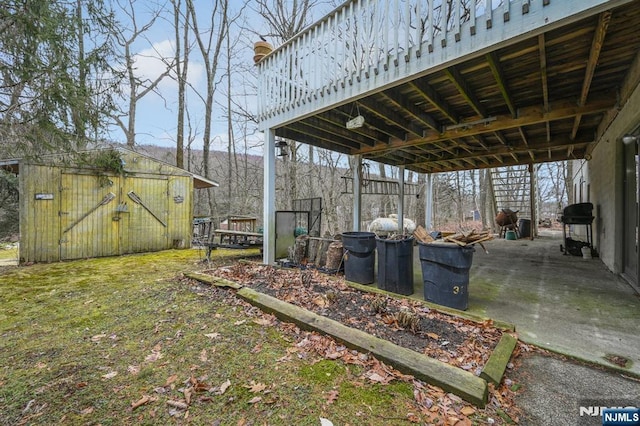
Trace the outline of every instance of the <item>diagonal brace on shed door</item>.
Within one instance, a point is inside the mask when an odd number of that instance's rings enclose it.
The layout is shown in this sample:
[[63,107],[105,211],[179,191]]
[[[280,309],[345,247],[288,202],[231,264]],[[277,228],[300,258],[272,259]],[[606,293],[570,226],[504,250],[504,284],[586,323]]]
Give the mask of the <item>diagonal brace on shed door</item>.
[[115,193],[110,192],[105,195],[101,201],[95,206],[85,213],[64,230],[63,233],[67,232],[84,220],[87,217],[101,206],[108,204],[114,199],[116,198]]
[[140,198],[134,191],[129,191],[128,194],[129,198],[137,204],[141,205],[144,209],[148,212],[159,222],[165,227],[167,227],[167,224],[156,215],[150,208],[146,206]]

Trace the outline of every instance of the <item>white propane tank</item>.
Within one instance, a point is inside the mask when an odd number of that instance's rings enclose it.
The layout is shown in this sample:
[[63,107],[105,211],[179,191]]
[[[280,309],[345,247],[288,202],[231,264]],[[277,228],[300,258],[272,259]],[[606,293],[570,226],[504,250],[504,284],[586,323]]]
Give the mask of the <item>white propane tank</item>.
[[379,235],[387,235],[393,233],[404,233],[405,231],[410,234],[414,232],[416,228],[415,222],[410,219],[404,218],[404,225],[402,230],[398,230],[398,222],[396,213],[387,218],[376,218],[369,224],[368,229],[369,232],[374,232]]

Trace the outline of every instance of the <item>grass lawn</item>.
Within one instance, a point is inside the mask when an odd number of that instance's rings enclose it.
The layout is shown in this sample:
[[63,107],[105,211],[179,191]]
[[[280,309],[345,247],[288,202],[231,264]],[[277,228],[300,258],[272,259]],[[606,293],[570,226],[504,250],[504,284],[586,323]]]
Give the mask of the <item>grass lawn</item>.
[[[239,300],[228,290],[204,288],[181,277],[181,272],[205,269],[202,250],[171,250],[166,252],[83,260],[0,269],[0,425],[98,424],[291,425],[319,425],[321,416],[337,425],[409,424],[426,420],[416,405],[412,381],[393,381],[387,385],[363,379],[363,366],[328,359],[298,350],[295,327],[284,325]],[[213,254],[215,262],[233,261],[227,257],[248,252],[216,250]]]

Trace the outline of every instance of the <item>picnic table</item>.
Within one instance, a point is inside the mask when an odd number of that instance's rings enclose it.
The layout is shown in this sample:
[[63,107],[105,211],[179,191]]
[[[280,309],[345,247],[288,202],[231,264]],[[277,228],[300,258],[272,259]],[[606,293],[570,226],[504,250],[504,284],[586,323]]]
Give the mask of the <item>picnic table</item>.
[[207,249],[206,258],[210,259],[211,251],[220,247],[224,248],[243,249],[255,247],[259,247],[262,248],[263,242],[263,234],[254,232],[220,229],[215,229],[209,241],[204,244]]

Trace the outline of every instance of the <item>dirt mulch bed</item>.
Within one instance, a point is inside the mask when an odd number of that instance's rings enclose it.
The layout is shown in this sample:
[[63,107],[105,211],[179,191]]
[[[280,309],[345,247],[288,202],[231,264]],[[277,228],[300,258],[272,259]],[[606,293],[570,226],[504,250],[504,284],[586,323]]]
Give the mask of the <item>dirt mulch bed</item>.
[[314,270],[283,269],[245,263],[211,269],[203,272],[230,280],[316,313],[391,342],[479,375],[482,369],[502,335],[502,330],[495,328],[490,321],[478,323],[434,311],[418,301],[392,297],[362,291],[347,285],[343,279],[326,275]]

